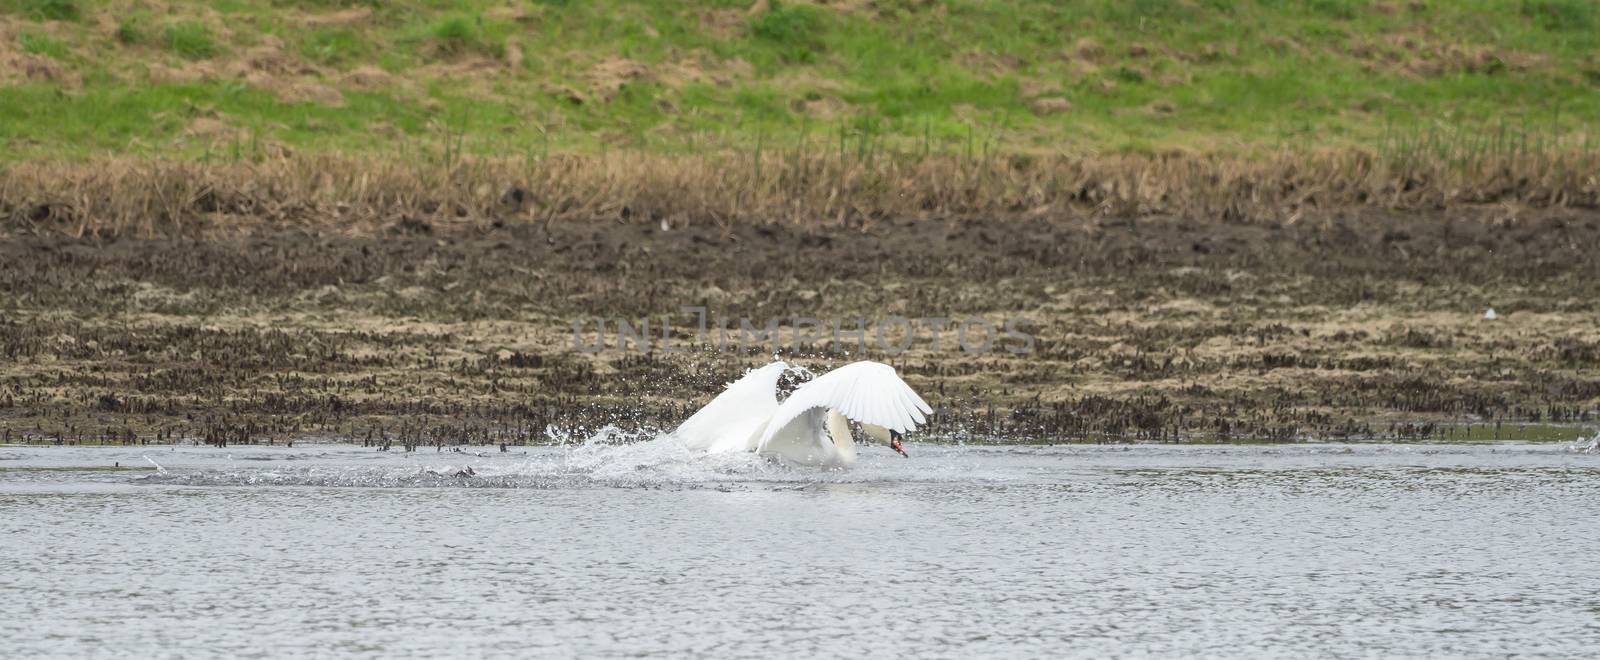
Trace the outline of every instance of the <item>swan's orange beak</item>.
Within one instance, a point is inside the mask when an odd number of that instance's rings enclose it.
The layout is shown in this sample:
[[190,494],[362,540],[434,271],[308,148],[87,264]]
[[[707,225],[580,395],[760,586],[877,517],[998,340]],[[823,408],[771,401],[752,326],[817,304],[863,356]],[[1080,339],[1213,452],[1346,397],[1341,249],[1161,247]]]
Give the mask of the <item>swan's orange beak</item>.
[[897,436],[891,440],[890,447],[908,459],[910,455],[904,450],[900,438]]

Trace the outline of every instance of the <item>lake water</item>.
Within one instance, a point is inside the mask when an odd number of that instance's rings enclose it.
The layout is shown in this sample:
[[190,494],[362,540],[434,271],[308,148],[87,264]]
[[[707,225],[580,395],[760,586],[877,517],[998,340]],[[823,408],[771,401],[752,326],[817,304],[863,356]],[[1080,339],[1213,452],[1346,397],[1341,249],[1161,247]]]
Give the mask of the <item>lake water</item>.
[[746,456],[696,457],[658,441],[467,453],[384,453],[350,446],[125,448],[0,447],[0,633],[5,655],[270,656],[369,655],[387,657],[668,654],[726,657],[809,656],[1321,656],[1586,656],[1600,645],[1600,457],[1558,445],[991,447],[909,445],[911,460],[872,446],[852,472],[788,469]]

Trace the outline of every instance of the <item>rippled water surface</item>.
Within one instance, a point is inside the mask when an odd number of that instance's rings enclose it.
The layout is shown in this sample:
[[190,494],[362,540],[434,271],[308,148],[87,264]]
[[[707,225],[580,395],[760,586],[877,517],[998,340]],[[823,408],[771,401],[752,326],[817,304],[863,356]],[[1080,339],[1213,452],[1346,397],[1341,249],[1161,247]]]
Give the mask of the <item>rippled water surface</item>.
[[8,655],[494,656],[670,654],[724,656],[908,655],[962,657],[977,655],[1590,655],[1600,642],[1600,456],[1552,446],[913,447],[910,461],[872,447],[852,472],[787,469],[746,456],[694,457],[661,440],[497,453],[382,453],[344,445],[283,448],[0,448],[0,634]]

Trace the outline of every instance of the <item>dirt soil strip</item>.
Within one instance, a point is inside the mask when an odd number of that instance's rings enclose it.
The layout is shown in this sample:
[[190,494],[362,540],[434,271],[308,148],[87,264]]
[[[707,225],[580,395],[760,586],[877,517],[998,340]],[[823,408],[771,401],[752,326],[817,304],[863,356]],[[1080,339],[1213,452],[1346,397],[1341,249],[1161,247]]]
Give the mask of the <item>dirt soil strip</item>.
[[[1503,208],[1429,213],[1364,212],[1275,225],[1160,216],[987,222],[878,222],[863,230],[749,224],[723,229],[612,223],[488,226],[447,233],[400,222],[389,235],[354,237],[284,232],[244,238],[86,241],[54,236],[19,237],[0,245],[0,441],[133,442],[197,439],[219,443],[279,442],[308,437],[417,444],[546,442],[553,427],[581,435],[602,426],[670,427],[748,367],[779,355],[818,368],[864,357],[889,361],[937,408],[930,435],[971,440],[1083,441],[1459,437],[1450,423],[1486,424],[1510,438],[1525,424],[1589,423],[1600,408],[1600,211],[1551,209],[1506,221]],[[712,321],[780,319],[782,346],[695,346],[694,317],[681,307],[704,306]],[[925,322],[903,355],[855,345],[854,322],[945,317],[938,349]],[[987,353],[963,352],[955,324],[973,318],[1000,329],[1009,318],[1033,343],[997,341]],[[616,347],[615,319],[649,327],[657,349],[663,320],[681,353],[624,351]],[[844,335],[790,347],[796,317],[843,322]],[[607,321],[607,350],[589,354],[575,348],[574,323],[593,341],[596,318]]]

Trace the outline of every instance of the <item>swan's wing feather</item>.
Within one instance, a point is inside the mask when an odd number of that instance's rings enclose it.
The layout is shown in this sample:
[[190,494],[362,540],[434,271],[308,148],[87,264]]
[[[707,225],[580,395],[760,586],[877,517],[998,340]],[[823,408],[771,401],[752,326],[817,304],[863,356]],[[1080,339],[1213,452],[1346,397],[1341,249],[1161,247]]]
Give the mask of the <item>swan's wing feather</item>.
[[927,420],[924,414],[933,410],[900,378],[891,366],[875,362],[863,361],[845,365],[816,378],[797,389],[778,407],[756,447],[760,450],[785,426],[808,411],[816,408],[833,409],[853,421],[880,426],[902,433],[912,432]]
[[780,361],[749,372],[739,380],[728,385],[726,390],[680,425],[673,433],[688,447],[713,453],[753,450],[762,436],[763,426],[780,407],[776,398],[777,384],[788,365]]
[[909,421],[913,426],[926,423],[925,410],[931,413],[931,409],[914,391],[908,387],[898,393],[900,398],[901,408],[909,417]]

